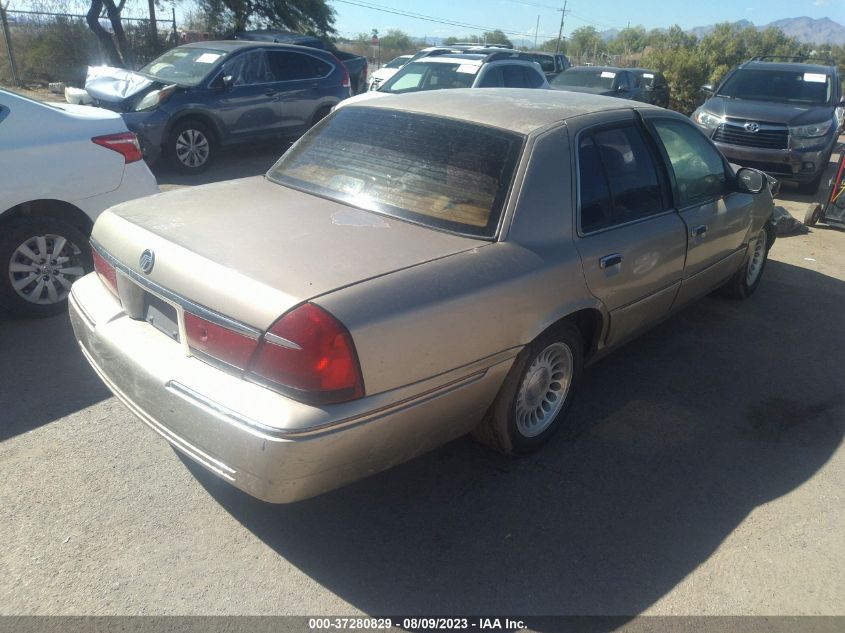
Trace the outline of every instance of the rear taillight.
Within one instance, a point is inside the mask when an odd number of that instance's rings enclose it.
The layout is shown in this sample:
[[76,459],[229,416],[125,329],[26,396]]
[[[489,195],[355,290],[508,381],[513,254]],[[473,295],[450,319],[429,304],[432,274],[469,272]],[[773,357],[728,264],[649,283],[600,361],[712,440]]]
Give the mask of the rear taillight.
[[123,156],[126,164],[138,161],[142,159],[142,152],[135,133],[130,132],[121,133],[95,137],[90,140],[96,144],[119,153]]
[[349,89],[351,95],[351,80],[349,72],[347,68],[343,62],[335,56],[335,59],[341,68],[343,72],[342,83],[342,87]]
[[368,65],[365,61],[361,74],[359,81],[359,86],[366,86],[367,82],[368,72]]
[[250,367],[248,377],[273,388],[277,388],[295,399],[310,403],[323,404],[342,402],[362,397],[364,393],[363,381],[355,347],[348,330],[329,313],[313,304],[305,303],[285,315],[274,324],[263,338]]
[[103,283],[116,295],[118,295],[117,284],[117,275],[115,267],[110,263],[92,246],[91,250],[95,271]]
[[184,315],[185,329],[189,346],[192,350],[206,356],[216,359],[241,370],[245,370],[253,353],[258,345],[258,341],[233,330],[207,320],[185,310]]

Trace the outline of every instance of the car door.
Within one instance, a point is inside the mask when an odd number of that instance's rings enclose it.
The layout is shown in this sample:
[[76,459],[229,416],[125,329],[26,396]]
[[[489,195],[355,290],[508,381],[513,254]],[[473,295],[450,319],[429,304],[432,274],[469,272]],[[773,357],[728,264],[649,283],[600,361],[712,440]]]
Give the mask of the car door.
[[688,241],[688,248],[683,283],[676,302],[681,305],[714,289],[734,273],[743,259],[753,216],[753,195],[736,190],[733,174],[722,156],[709,140],[690,123],[683,119],[666,117],[656,113],[643,112],[644,117],[653,131],[670,170],[675,205],[686,226]]
[[331,64],[308,54],[283,50],[270,50],[267,54],[271,70],[275,80],[273,87],[275,91],[277,113],[282,131],[288,136],[296,136],[303,133],[308,129],[319,106],[326,78],[333,70]]
[[630,111],[623,119],[583,129],[577,134],[575,145],[578,187],[576,247],[580,256],[586,281],[591,293],[603,302],[611,315],[607,344],[614,345],[632,336],[668,314],[681,283],[686,249],[686,227],[672,206],[667,180],[659,167],[659,157],[642,126]]
[[[264,50],[248,50],[235,55],[224,63],[217,78],[212,84],[218,86],[208,92],[208,105],[217,115],[222,125],[224,135],[223,142],[234,141],[239,142],[277,131],[279,126],[275,103],[275,95],[272,89],[272,80]],[[222,77],[227,77],[227,86],[223,86]]]

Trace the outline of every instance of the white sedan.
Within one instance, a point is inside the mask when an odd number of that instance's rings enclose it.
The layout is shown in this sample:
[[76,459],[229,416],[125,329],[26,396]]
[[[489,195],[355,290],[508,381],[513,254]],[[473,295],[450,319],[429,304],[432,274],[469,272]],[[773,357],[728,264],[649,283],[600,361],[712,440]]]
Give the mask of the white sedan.
[[94,221],[103,210],[115,204],[158,192],[156,180],[144,162],[135,135],[128,131],[119,114],[98,108],[66,104],[47,104],[0,89],[0,306],[20,316],[46,316],[64,311],[71,283],[93,268],[88,239]]

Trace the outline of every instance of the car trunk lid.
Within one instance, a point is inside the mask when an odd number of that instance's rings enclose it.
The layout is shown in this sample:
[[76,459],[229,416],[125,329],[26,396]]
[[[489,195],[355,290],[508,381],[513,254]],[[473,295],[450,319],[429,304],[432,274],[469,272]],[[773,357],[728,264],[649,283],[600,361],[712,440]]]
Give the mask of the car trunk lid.
[[[298,303],[352,284],[484,245],[483,241],[446,233],[352,207],[284,187],[260,176],[164,193],[120,205],[101,216],[92,234],[95,241],[122,263],[148,280],[203,306],[260,329],[267,329],[280,315]],[[155,265],[149,274],[142,272],[139,261],[145,249],[155,252]]]

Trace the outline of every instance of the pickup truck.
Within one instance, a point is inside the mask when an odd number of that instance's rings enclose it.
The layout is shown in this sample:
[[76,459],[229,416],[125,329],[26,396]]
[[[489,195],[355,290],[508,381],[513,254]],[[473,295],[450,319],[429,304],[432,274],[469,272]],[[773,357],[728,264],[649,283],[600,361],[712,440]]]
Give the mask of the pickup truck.
[[232,34],[231,39],[258,41],[265,41],[297,45],[326,50],[330,52],[343,63],[350,75],[351,87],[353,96],[367,90],[367,81],[368,63],[366,58],[336,49],[335,47],[316,37],[298,33],[280,30],[251,30],[249,31],[238,31]]

